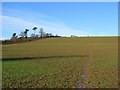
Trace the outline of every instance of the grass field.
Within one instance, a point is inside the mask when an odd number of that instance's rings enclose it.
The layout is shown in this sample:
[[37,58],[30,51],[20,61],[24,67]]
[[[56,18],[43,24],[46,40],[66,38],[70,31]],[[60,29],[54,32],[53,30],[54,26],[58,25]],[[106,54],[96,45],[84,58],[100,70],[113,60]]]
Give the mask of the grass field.
[[2,76],[3,84],[2,84],[5,89],[6,87],[13,88],[24,88],[28,87],[39,88],[46,88],[44,87],[53,88],[61,88],[59,87],[68,88],[80,88],[78,87],[92,88],[96,87],[97,88],[117,88],[118,86],[118,38],[116,37],[77,37],[73,38],[49,38],[31,42],[7,45],[3,45],[3,51],[2,49],[3,54],[2,71],[3,69]]

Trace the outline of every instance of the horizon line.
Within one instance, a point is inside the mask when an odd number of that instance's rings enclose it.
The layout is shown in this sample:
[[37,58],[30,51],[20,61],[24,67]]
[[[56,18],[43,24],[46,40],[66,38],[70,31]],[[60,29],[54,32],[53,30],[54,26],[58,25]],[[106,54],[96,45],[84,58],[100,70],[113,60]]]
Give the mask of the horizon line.
[[[73,38],[82,37],[120,37],[120,35],[80,35],[82,36],[73,35]],[[10,40],[12,38],[2,38],[4,39],[0,39],[0,41],[3,40]],[[69,36],[61,36],[58,38],[67,37],[71,37],[71,35]],[[59,35],[58,34],[58,36],[59,36]],[[54,38],[55,38],[55,37],[54,36]]]

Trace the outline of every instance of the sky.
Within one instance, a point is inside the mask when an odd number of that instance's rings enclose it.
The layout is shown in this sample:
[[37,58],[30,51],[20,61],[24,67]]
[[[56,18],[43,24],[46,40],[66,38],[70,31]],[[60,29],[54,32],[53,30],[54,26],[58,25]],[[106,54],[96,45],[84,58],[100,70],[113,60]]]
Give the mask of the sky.
[[28,36],[30,36],[30,35],[35,32],[31,29],[35,26],[38,27],[38,28],[36,32],[37,34],[42,26],[42,29],[47,33],[51,33],[55,35],[68,36],[74,35],[79,36],[117,36],[118,34],[118,3],[116,2],[2,2],[2,15],[0,15],[0,19],[2,20],[2,37],[0,37],[0,39],[6,39],[11,38],[13,33],[17,33],[18,37],[20,33],[20,32],[24,31],[26,28],[29,29]]

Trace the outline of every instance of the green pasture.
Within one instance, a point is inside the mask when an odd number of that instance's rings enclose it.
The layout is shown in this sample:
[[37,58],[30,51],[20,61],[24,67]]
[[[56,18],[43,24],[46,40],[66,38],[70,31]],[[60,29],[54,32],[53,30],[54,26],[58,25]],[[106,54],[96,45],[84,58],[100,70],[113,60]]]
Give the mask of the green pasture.
[[[68,37],[62,37],[58,38],[52,38],[40,39],[40,40],[23,43],[12,44],[4,45],[2,47],[2,60],[3,58],[2,65],[2,80],[3,84],[2,84],[4,88],[32,88],[61,88],[59,87],[68,88],[77,88],[81,87],[90,88],[117,88],[118,86],[118,37],[72,37],[74,38]],[[83,73],[84,75],[84,80],[82,77],[81,79]]]

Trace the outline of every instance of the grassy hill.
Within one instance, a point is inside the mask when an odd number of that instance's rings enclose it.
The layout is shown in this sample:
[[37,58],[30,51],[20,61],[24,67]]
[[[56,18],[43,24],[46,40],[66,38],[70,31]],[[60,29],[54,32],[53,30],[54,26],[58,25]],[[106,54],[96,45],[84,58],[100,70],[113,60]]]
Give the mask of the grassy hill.
[[73,88],[86,87],[90,88],[97,87],[101,87],[116,88],[118,84],[118,67],[118,38],[116,37],[73,37],[65,38],[61,37],[59,38],[48,38],[30,42],[13,44],[3,45],[3,51],[2,49],[3,55],[3,87],[19,87],[23,88],[28,87],[40,88],[49,87],[55,88],[55,87],[59,88],[60,87],[75,87]]

